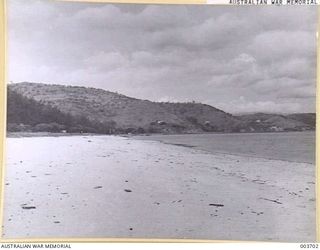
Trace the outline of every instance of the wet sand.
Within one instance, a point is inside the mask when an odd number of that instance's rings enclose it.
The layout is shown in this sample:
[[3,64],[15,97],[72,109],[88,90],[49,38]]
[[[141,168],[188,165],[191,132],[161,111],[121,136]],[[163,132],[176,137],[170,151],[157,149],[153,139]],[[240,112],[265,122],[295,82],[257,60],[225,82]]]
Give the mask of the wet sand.
[[74,136],[70,137],[51,137],[7,138],[7,161],[5,187],[3,238],[94,237],[197,239],[310,242],[315,240],[315,164],[292,162],[218,153],[212,153],[193,148],[170,145],[154,141],[145,141],[113,136]]

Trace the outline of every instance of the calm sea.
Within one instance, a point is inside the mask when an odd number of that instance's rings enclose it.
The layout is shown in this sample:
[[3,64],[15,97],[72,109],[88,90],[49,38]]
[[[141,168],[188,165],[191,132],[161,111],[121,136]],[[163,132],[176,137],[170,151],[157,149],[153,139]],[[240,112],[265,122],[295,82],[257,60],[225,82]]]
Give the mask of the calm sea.
[[279,133],[246,133],[224,134],[193,134],[169,135],[134,136],[135,139],[152,140],[160,141],[166,143],[192,147],[211,152],[220,152],[233,154],[246,155],[265,158],[291,161],[296,162],[303,162],[315,164],[315,132],[283,132]]

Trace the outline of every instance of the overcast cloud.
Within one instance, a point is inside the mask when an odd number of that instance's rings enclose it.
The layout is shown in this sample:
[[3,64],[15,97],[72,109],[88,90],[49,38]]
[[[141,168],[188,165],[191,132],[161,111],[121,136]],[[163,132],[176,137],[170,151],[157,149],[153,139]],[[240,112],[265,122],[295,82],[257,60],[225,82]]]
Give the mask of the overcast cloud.
[[168,5],[91,4],[86,3],[22,0],[8,0],[8,80],[14,82],[24,81],[89,86],[118,92],[133,97],[155,101],[196,101],[209,104],[231,113],[246,112],[315,112],[316,60],[316,8],[304,6],[271,7]]

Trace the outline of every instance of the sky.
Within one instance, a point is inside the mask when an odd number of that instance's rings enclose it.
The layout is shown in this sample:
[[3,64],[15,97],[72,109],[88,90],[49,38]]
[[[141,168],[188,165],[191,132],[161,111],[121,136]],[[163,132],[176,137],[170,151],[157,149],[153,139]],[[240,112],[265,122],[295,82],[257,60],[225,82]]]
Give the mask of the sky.
[[208,104],[233,114],[258,112],[279,113],[315,112],[316,58],[316,8],[311,6],[266,6],[262,7],[242,6],[108,4],[65,2],[49,0],[10,0],[7,5],[8,21],[8,81],[13,82],[31,82],[85,86],[105,89],[140,99],[175,102],[194,101]]

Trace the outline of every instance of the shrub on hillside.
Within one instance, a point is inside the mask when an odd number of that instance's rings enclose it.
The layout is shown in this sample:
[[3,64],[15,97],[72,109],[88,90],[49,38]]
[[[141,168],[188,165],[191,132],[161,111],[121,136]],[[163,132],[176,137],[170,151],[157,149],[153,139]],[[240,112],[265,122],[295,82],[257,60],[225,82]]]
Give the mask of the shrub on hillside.
[[7,126],[7,131],[10,132],[31,132],[32,130],[31,126],[29,125],[13,123],[8,123]]

